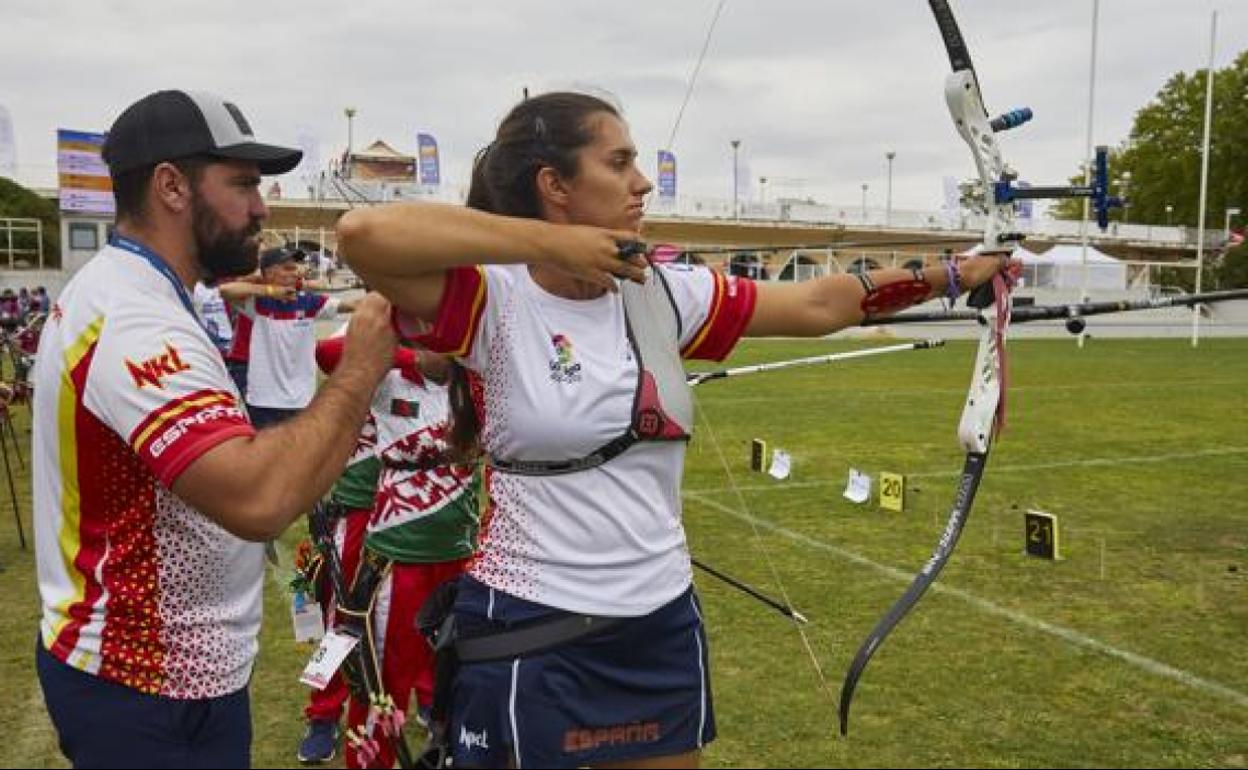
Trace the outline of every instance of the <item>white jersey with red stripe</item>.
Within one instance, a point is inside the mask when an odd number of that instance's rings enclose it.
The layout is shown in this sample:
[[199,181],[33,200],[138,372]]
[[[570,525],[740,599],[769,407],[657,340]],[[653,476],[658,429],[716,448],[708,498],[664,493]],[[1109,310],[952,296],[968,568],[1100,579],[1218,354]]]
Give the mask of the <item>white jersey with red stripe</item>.
[[[638,379],[637,362],[626,331],[623,304],[618,293],[581,301],[554,296],[535,284],[526,266],[488,266],[450,270],[438,317],[432,325],[414,323],[397,313],[399,331],[416,336],[431,348],[457,355],[484,379],[484,423],[481,442],[488,455],[519,461],[557,461],[582,457],[625,432],[630,423]],[[562,475],[522,475],[496,471],[488,473],[489,508],[481,537],[481,551],[470,571],[475,578],[508,594],[568,611],[617,616],[644,616],[687,589],[693,577],[681,519],[680,487],[686,445],[683,441],[641,442],[601,466]],[[723,359],[742,334],[754,309],[755,286],[702,268],[663,267],[681,324],[680,345],[683,357]]]
[[313,399],[316,387],[315,343],[315,321],[336,318],[339,301],[320,294],[300,292],[292,301],[263,297],[250,297],[238,306],[241,313],[251,321],[246,403],[253,406],[287,409],[302,409]]
[[263,546],[238,539],[169,491],[181,473],[195,460],[226,439],[254,435],[220,354],[170,279],[138,254],[108,245],[89,261],[65,288],[48,316],[33,376],[33,490],[38,579],[42,602],[42,642],[54,656],[81,670],[147,693],[179,698],[217,697],[244,688],[251,674],[261,616]]

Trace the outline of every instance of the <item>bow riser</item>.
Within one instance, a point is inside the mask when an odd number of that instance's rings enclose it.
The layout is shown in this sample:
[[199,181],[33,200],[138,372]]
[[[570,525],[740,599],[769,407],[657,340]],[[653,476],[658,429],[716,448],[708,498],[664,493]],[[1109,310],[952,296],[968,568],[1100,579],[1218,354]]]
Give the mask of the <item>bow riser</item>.
[[1004,237],[1012,239],[1013,203],[997,204],[992,183],[1007,177],[1007,170],[991,125],[985,110],[975,73],[968,69],[954,72],[947,76],[945,84],[945,100],[958,132],[970,148],[976,165],[980,183],[978,208],[987,218],[984,229],[983,244],[985,249],[994,250],[1000,247]]
[[963,450],[969,453],[987,453],[992,436],[995,418],[999,407],[1001,393],[998,372],[998,363],[1002,357],[1001,342],[996,327],[995,308],[989,307],[984,314],[992,319],[984,319],[987,325],[978,347],[973,376],[959,424],[958,435]]

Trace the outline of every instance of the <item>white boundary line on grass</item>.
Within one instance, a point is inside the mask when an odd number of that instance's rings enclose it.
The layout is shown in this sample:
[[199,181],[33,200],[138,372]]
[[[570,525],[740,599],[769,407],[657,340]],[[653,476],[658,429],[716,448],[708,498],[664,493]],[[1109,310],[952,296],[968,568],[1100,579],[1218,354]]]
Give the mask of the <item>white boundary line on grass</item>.
[[[1079,467],[1115,466],[1129,464],[1162,462],[1241,454],[1248,454],[1248,447],[1225,447],[1191,452],[1135,456],[1099,458],[1016,465],[996,465],[990,466],[993,473],[1024,472]],[[840,486],[846,482],[839,479],[827,479],[802,482],[776,482],[757,485],[747,485],[738,487],[742,492],[777,491],[793,488],[806,488],[826,486]],[[946,470],[903,474],[908,478],[955,478],[961,475],[961,470]],[[715,488],[686,490],[688,495],[703,495],[727,491]]]
[[[1076,646],[1087,648],[1118,659],[1155,675],[1173,680],[1192,688],[1223,697],[1248,709],[1248,695],[1224,685],[1135,653],[1118,648],[1075,630],[1043,621],[1016,610],[1010,609],[961,589],[938,582],[930,586],[932,591],[957,597],[987,613],[1001,617],[1028,628],[1055,636]],[[910,583],[916,575],[874,561],[860,554],[793,531],[763,519],[738,511],[695,492],[684,492],[684,497],[799,543],[831,553],[845,560],[870,569],[900,582]]]

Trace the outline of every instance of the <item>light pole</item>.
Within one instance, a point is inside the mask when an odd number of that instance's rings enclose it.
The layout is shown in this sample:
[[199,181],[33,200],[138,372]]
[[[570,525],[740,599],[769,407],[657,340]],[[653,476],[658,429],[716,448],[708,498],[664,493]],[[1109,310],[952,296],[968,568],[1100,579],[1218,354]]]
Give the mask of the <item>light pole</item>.
[[348,107],[344,109],[344,113],[347,119],[348,129],[347,151],[348,155],[353,151],[353,120],[358,111],[353,107]]
[[738,161],[738,152],[741,140],[734,139],[730,141],[733,152],[733,189],[732,193],[733,205],[733,219],[738,219],[739,215],[738,196],[739,192],[738,175],[739,170]]
[[339,177],[346,179],[351,178],[351,157],[353,150],[353,120],[357,112],[356,108],[352,107],[348,107],[343,110],[347,120],[348,135],[347,138],[347,149],[343,157],[338,173]]
[[886,226],[891,226],[892,187],[893,161],[896,155],[895,151],[886,151],[886,156],[888,167],[887,183],[886,202],[886,215],[885,222]]
[[862,196],[862,222],[865,224],[867,220],[867,193],[869,185],[865,182],[861,184]]
[[767,176],[759,176],[760,194],[760,203],[764,205],[766,204],[765,190],[765,186],[767,182]]
[[1129,209],[1130,205],[1129,190],[1131,178],[1131,171],[1124,171],[1119,178],[1119,186],[1123,210],[1123,225],[1129,224]]
[[1175,207],[1171,204],[1166,204],[1165,206],[1167,226],[1171,226],[1172,222],[1172,214]]

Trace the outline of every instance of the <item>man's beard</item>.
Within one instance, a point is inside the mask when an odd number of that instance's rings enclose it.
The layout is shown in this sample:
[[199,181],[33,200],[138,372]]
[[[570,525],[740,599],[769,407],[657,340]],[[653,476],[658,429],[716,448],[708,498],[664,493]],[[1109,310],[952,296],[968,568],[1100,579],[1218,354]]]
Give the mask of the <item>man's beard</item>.
[[250,239],[261,230],[260,219],[254,219],[245,227],[235,230],[228,230],[213,210],[196,195],[192,204],[192,226],[199,262],[206,279],[210,280],[247,275],[257,270],[259,243]]

